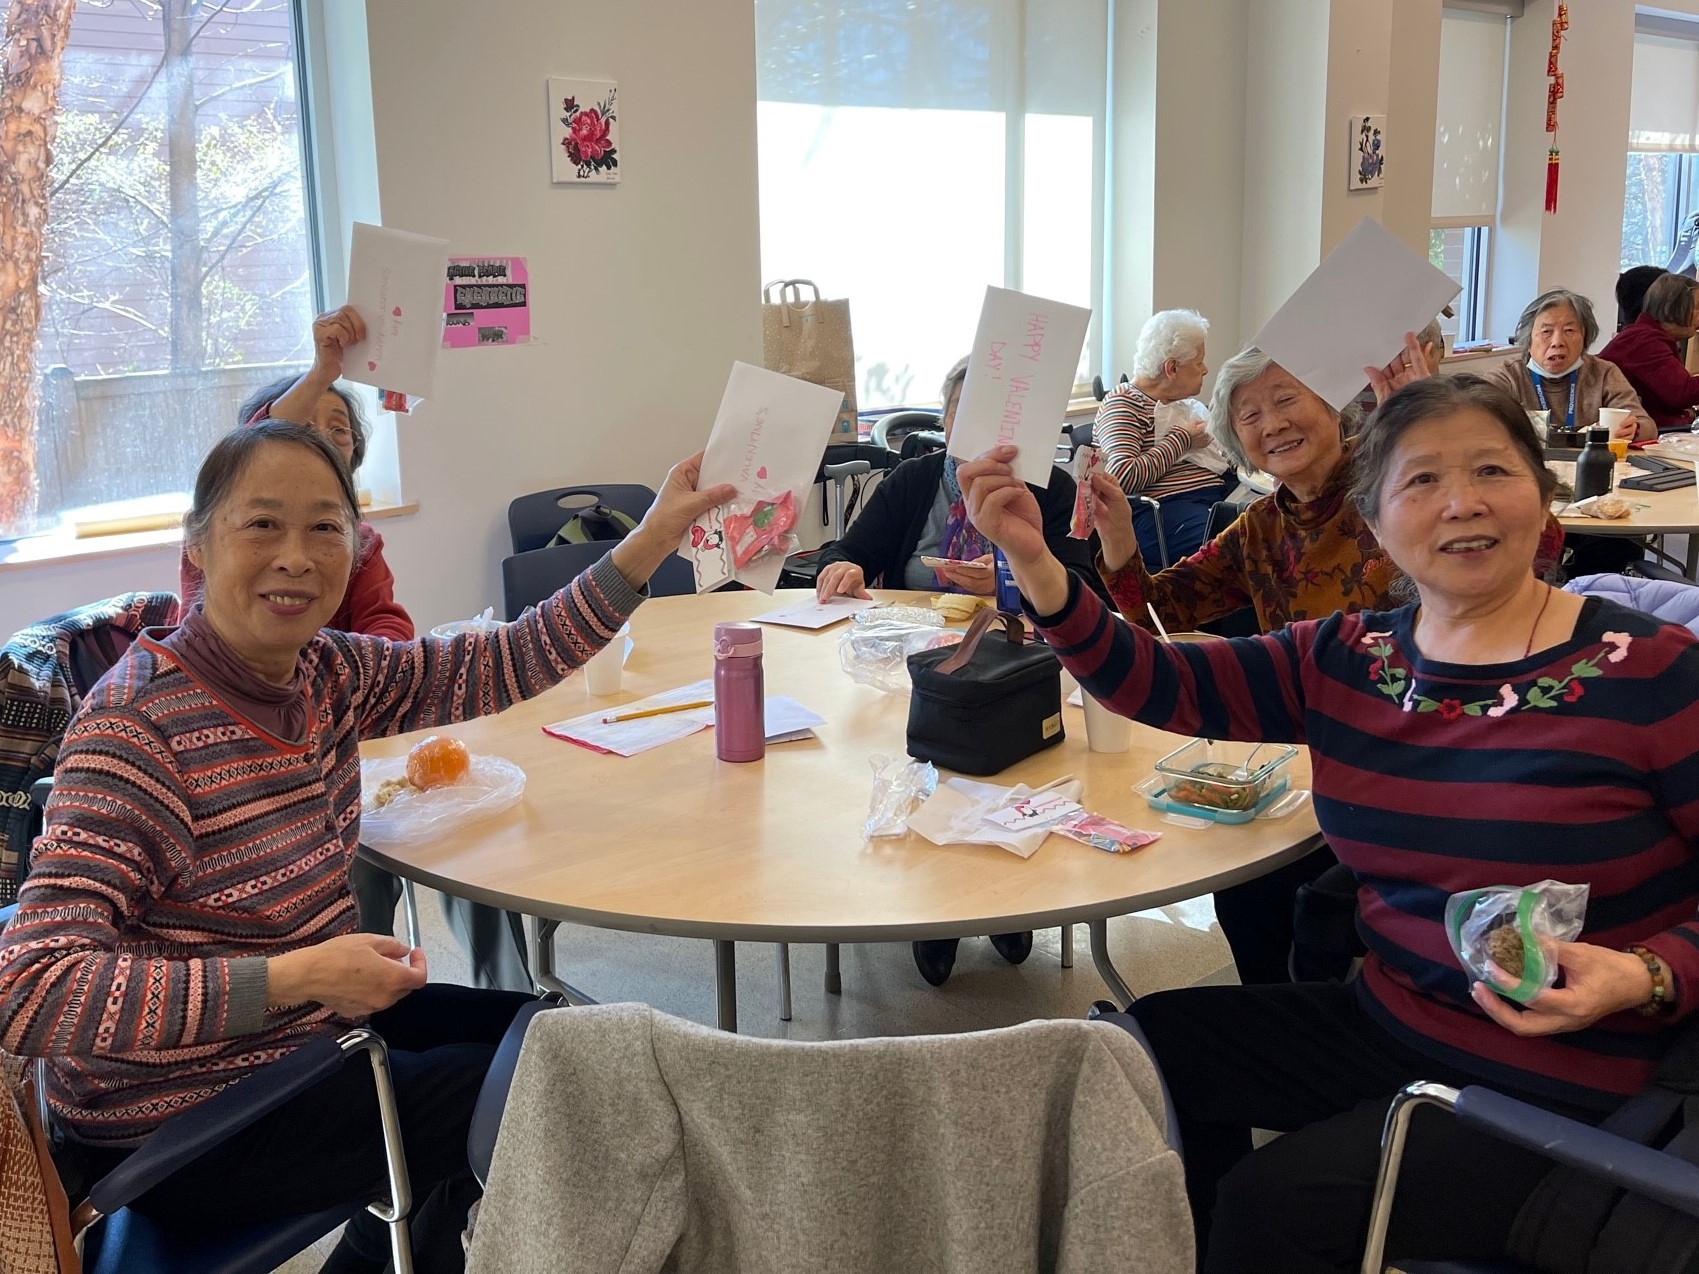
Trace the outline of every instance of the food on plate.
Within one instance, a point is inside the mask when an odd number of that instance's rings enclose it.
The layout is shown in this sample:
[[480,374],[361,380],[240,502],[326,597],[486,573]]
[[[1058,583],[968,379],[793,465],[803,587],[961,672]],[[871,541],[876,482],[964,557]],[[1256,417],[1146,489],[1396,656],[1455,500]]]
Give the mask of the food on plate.
[[934,596],[931,601],[932,607],[945,615],[948,620],[961,621],[970,619],[980,609],[991,604],[990,598],[969,594],[948,593]]
[[412,747],[407,764],[407,782],[416,789],[425,790],[450,785],[464,780],[470,771],[471,758],[467,747],[458,739],[441,736],[431,736]]

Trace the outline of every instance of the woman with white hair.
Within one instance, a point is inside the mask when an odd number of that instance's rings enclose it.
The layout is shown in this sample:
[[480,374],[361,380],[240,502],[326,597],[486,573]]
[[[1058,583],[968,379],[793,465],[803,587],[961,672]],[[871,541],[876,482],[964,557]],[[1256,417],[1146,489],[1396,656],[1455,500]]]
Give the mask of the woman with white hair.
[[1146,321],[1138,339],[1131,382],[1116,387],[1100,404],[1092,436],[1103,452],[1104,468],[1125,494],[1147,496],[1159,503],[1161,536],[1158,532],[1158,513],[1141,504],[1133,514],[1133,525],[1145,557],[1161,562],[1164,543],[1169,562],[1188,555],[1202,543],[1212,506],[1229,495],[1231,486],[1216,469],[1198,462],[1210,445],[1204,421],[1180,405],[1196,397],[1208,372],[1205,343],[1210,323],[1197,311],[1176,309],[1159,312]]
[[1550,428],[1585,429],[1598,425],[1602,408],[1622,408],[1633,414],[1616,429],[1616,436],[1647,441],[1658,438],[1658,429],[1627,378],[1615,364],[1585,352],[1599,337],[1599,326],[1588,298],[1566,289],[1552,289],[1535,298],[1519,317],[1514,339],[1521,358],[1501,364],[1488,378],[1514,396],[1526,411],[1547,411]]

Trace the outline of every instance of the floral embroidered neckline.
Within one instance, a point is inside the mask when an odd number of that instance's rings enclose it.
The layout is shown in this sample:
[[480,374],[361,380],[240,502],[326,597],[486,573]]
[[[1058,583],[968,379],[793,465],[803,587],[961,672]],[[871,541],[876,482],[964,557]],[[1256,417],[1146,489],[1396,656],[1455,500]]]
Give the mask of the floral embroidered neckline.
[[1360,640],[1371,660],[1367,676],[1377,690],[1398,704],[1403,712],[1438,713],[1441,720],[1449,722],[1468,717],[1500,718],[1513,712],[1535,709],[1553,709],[1564,703],[1574,704],[1584,696],[1586,679],[1607,675],[1600,663],[1619,664],[1626,659],[1633,637],[1622,632],[1606,632],[1600,637],[1605,646],[1590,657],[1574,660],[1565,676],[1542,675],[1519,688],[1508,681],[1501,685],[1496,696],[1466,701],[1456,698],[1435,699],[1415,691],[1415,679],[1393,642],[1390,630],[1363,634]]

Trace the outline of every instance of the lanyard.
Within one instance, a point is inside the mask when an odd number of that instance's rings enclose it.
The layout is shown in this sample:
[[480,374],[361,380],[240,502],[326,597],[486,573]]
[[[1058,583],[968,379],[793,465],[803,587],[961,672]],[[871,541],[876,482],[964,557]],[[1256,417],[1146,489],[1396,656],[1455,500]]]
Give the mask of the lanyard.
[[[1569,396],[1567,413],[1566,430],[1573,431],[1575,427],[1576,403],[1578,384],[1578,369],[1569,374],[1567,378],[1569,385]],[[1549,413],[1549,403],[1542,378],[1531,370],[1528,373],[1541,408]]]

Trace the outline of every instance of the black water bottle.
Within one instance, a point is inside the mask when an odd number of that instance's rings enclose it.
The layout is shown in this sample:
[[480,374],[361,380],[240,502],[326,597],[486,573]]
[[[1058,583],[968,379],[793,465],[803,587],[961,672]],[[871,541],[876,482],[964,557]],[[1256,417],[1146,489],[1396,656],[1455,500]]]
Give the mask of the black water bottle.
[[1587,431],[1585,445],[1576,462],[1573,499],[1578,502],[1591,497],[1607,494],[1613,489],[1615,457],[1608,446],[1609,430],[1595,426]]

